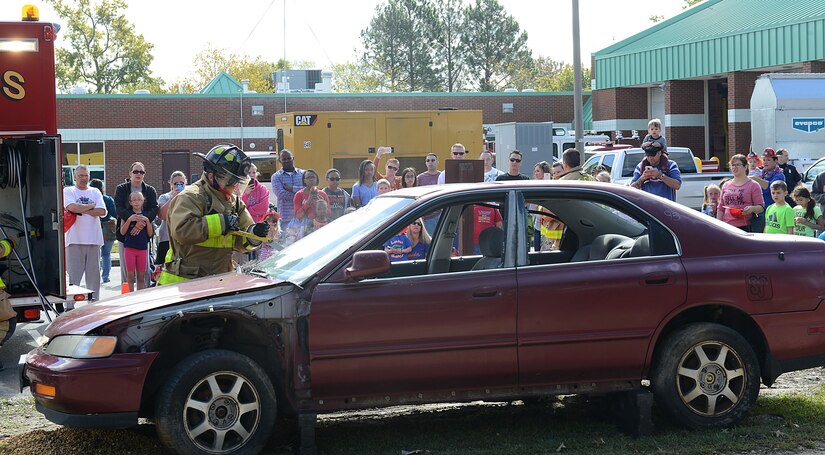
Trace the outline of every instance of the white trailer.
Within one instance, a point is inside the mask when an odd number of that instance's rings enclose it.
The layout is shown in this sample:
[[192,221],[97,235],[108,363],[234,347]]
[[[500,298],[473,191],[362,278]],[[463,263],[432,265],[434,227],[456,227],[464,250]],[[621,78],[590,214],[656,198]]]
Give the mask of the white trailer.
[[752,150],[759,153],[767,147],[788,149],[792,163],[802,172],[814,162],[825,155],[825,74],[819,73],[803,74],[773,73],[759,76],[751,98],[751,112]]

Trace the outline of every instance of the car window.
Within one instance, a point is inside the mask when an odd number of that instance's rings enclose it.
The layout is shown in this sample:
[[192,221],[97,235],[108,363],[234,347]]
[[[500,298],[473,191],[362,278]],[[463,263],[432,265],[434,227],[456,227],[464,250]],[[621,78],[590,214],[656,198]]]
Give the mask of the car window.
[[[617,203],[610,203],[602,198],[589,199],[585,197],[549,197],[534,196],[525,198],[528,216],[539,219],[539,229],[533,228],[527,260],[527,266],[602,260],[623,260],[672,253],[674,248],[665,248],[660,252],[654,251],[648,223],[639,214],[627,207]],[[656,232],[665,237],[671,235],[657,228]]]
[[615,154],[606,154],[602,162],[602,166],[604,167],[607,172],[612,172],[612,170],[615,158]]
[[394,278],[409,276],[463,272],[475,270],[501,268],[504,262],[504,240],[505,206],[503,197],[492,197],[446,205],[432,211],[410,215],[379,236],[364,249],[381,250],[387,253],[390,259],[391,266],[389,274],[378,278]]
[[585,163],[582,167],[583,172],[588,174],[592,173],[592,171],[599,163],[600,156],[591,156]]
[[804,183],[812,184],[816,178],[820,173],[825,172],[825,160],[821,160],[816,163],[810,168],[806,171]]

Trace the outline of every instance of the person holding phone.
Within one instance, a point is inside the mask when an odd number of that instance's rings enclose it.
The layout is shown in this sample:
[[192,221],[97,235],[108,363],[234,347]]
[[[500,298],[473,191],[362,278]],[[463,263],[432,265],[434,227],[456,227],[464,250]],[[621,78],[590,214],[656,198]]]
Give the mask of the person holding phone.
[[630,186],[674,201],[676,200],[676,192],[681,186],[681,173],[675,161],[667,159],[666,153],[659,147],[651,146],[643,149],[645,153],[645,158],[636,166]]
[[163,194],[158,197],[158,202],[159,208],[158,213],[158,217],[161,221],[160,225],[157,230],[157,253],[155,259],[155,266],[161,266],[164,264],[169,247],[169,238],[167,218],[169,207],[168,203],[178,195],[185,188],[187,181],[185,174],[181,171],[177,170],[170,175],[169,183],[171,191]]
[[309,225],[317,218],[316,206],[319,199],[324,200],[329,207],[329,199],[326,193],[320,190],[318,186],[319,182],[319,178],[316,172],[310,168],[304,171],[302,180],[303,188],[297,192],[294,198],[294,207],[295,219],[305,225]]

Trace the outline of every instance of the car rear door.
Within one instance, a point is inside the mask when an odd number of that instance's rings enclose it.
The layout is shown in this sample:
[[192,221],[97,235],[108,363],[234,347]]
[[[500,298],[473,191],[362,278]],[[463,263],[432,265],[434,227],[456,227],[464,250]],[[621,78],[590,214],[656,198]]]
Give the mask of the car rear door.
[[[529,388],[568,383],[591,383],[640,379],[649,345],[655,329],[668,313],[683,303],[686,297],[686,278],[672,234],[655,221],[645,219],[616,200],[611,202],[608,196],[590,200],[587,194],[558,197],[549,192],[527,196],[526,202],[545,207],[565,223],[560,249],[532,254],[530,261],[517,266],[519,302],[518,329],[520,386]],[[615,256],[622,252],[621,238],[630,239],[622,244],[631,247],[624,257],[607,257],[596,251],[596,242],[606,238],[617,240],[608,245],[616,245]]]

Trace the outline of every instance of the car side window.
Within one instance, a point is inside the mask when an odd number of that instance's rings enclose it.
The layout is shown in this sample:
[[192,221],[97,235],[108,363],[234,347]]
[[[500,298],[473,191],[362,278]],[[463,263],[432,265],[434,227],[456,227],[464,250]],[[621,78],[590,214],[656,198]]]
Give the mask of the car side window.
[[614,154],[606,154],[602,162],[602,166],[604,167],[607,172],[612,172],[613,164],[614,164],[615,156]]
[[611,204],[601,200],[581,198],[539,197],[525,198],[528,214],[538,226],[538,236],[531,239],[528,256],[528,266],[603,260],[621,260],[651,256],[651,251],[648,225],[625,207]]

